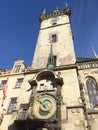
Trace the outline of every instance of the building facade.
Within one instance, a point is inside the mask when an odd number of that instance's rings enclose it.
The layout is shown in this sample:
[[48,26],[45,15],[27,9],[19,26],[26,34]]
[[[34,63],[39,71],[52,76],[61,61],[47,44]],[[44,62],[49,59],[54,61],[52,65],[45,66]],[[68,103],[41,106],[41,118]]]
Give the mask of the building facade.
[[73,36],[71,28],[70,18],[71,12],[70,8],[67,6],[64,10],[60,11],[61,10],[55,9],[53,13],[47,14],[44,10],[40,18],[40,28],[35,50],[34,57],[31,67],[27,67],[24,62],[24,60],[20,59],[14,62],[13,69],[9,70],[0,69],[0,130],[97,130],[98,124],[98,63],[98,58],[76,58],[75,54],[73,42]]

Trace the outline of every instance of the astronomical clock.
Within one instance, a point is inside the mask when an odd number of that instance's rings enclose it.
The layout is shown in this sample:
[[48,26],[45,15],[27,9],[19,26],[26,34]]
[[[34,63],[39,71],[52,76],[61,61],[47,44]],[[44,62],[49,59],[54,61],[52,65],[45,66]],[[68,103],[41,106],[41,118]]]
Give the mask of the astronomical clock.
[[[61,105],[62,99],[61,88],[63,84],[63,80],[60,76],[59,74],[55,74],[51,71],[46,70],[46,71],[41,72],[33,78],[33,81],[32,78],[29,82],[31,86],[31,91],[32,91],[30,100],[30,104],[29,117],[31,120],[39,124],[43,124],[43,125],[39,127],[43,128],[45,128],[44,127],[48,129],[49,126],[51,127],[49,129],[56,129],[56,126],[58,129],[58,125],[60,125],[59,121],[61,117],[60,118]],[[38,127],[37,125],[36,127]]]

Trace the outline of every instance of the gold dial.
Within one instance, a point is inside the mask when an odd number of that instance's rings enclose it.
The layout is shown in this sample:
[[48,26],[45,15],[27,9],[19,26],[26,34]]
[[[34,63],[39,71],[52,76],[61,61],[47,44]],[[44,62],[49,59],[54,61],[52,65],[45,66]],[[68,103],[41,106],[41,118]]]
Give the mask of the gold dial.
[[34,102],[33,107],[33,113],[34,117],[38,118],[39,119],[47,119],[53,116],[56,110],[56,102],[55,98],[51,97],[53,96],[47,95],[43,95],[39,96]]

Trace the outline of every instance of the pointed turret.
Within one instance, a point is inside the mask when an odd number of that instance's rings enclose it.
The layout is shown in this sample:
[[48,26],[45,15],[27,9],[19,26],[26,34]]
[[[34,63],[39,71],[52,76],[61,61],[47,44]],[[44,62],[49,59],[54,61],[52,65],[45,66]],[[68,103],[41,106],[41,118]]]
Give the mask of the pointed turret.
[[58,12],[59,10],[57,6],[55,10],[54,11],[54,12]]
[[68,7],[68,3],[66,1],[66,9]]
[[71,16],[69,15],[71,15],[71,11],[69,7],[67,1],[66,3],[66,8],[65,8],[67,15]]
[[95,50],[93,46],[92,45],[92,49],[94,54],[94,58],[98,58],[98,55],[97,55]]
[[42,14],[46,14],[46,10],[45,7],[42,13]]
[[46,10],[45,7],[39,19],[40,21],[40,22],[46,18]]
[[46,10],[45,7],[39,19],[40,21],[41,22],[48,19],[61,16],[66,15],[70,16],[71,14],[71,10],[66,2],[66,6],[65,9],[61,10],[57,9],[59,8],[57,6],[56,8],[52,13],[48,14],[47,15]]

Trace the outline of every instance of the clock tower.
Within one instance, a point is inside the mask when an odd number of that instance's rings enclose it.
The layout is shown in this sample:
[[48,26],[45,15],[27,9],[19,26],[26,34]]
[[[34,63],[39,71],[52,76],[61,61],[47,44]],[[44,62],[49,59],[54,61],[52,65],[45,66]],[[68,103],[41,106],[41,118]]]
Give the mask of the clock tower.
[[69,7],[65,7],[67,8],[62,11],[55,9],[53,13],[47,14],[46,14],[45,10],[43,13],[40,17],[40,24],[41,22],[38,38],[34,55],[34,58],[32,64],[32,69],[39,69],[46,68],[51,46],[52,46],[52,50],[54,55],[55,65],[56,66],[58,67],[66,65],[73,64],[75,63],[75,57],[73,43],[73,37],[71,29],[70,20],[71,11]]
[[[29,119],[32,120],[32,130],[34,129],[39,130],[63,130],[68,129],[73,130],[74,125],[72,121],[73,119],[77,117],[77,114],[73,114],[69,112],[79,107],[79,111],[81,114],[82,110],[78,101],[80,96],[79,85],[77,73],[77,68],[75,63],[76,61],[73,44],[73,35],[72,35],[70,19],[71,11],[69,7],[68,6],[63,10],[61,11],[57,9],[55,9],[53,13],[48,14],[44,11],[40,17],[40,24],[41,22],[38,38],[36,45],[33,62],[31,68],[34,75],[35,72],[35,76],[29,80],[29,82],[31,86],[30,90],[32,90],[30,101],[29,115]],[[77,120],[83,118],[80,113]],[[80,125],[78,129],[82,130]],[[72,129],[69,127],[72,126]],[[69,123],[66,122],[69,121]]]

